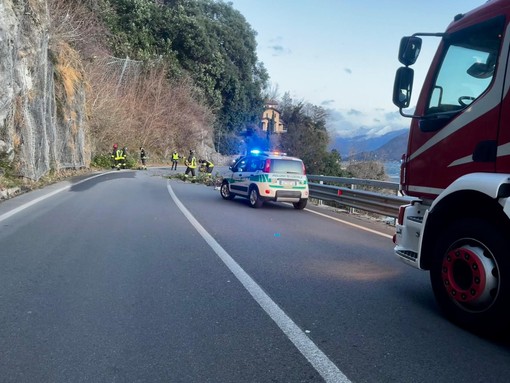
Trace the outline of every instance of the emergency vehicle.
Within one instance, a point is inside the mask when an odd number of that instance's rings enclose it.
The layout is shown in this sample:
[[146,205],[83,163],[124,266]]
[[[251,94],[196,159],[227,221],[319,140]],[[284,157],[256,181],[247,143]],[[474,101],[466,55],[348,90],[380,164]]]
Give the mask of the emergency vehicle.
[[309,194],[308,183],[304,164],[300,159],[276,152],[262,152],[254,150],[248,154],[237,159],[233,165],[229,167],[231,172],[225,177],[219,190],[223,199],[230,200],[237,196],[247,198],[251,207],[256,208],[261,207],[265,201],[291,202],[295,209],[301,210],[305,208],[307,203]]
[[[407,150],[402,159],[401,174],[401,189],[404,194],[417,198],[414,202],[401,207],[394,239],[396,254],[405,262],[417,268],[430,271],[431,283],[438,305],[450,320],[469,329],[495,332],[510,331],[510,64],[509,59],[510,37],[510,0],[490,0],[468,13],[456,15],[444,33],[419,33],[401,39],[399,60],[404,66],[397,70],[392,98],[403,116],[412,117]],[[416,63],[424,36],[440,37],[440,42],[426,77],[414,111],[407,113],[403,110],[410,106],[414,72],[410,66]]]

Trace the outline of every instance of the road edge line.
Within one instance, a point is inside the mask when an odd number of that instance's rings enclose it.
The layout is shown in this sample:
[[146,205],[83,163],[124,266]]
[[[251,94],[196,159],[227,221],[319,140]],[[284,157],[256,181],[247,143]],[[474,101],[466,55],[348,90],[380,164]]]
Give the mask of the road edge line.
[[74,186],[95,178],[101,176],[112,173],[113,172],[107,172],[103,173],[89,177],[83,180],[70,184],[39,197],[16,208],[4,214],[0,215],[0,222],[1,222],[22,211],[44,200],[70,188]]
[[392,239],[394,237],[391,235],[387,234],[368,228],[343,220],[330,216],[326,214],[315,211],[307,208],[306,211],[311,213],[331,219],[342,223],[371,233],[379,235],[386,238]]

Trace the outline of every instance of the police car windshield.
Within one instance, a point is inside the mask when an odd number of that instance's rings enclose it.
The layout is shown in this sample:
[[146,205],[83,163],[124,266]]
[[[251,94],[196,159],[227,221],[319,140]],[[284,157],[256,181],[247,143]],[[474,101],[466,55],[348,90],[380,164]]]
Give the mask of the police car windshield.
[[297,160],[283,159],[273,159],[271,166],[271,173],[286,173],[303,174],[303,166],[302,162]]

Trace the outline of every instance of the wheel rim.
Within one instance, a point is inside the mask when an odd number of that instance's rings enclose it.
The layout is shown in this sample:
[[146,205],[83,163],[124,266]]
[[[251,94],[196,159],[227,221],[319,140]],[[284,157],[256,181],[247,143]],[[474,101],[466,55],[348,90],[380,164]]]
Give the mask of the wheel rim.
[[496,298],[499,286],[499,275],[497,263],[488,248],[479,243],[474,246],[465,244],[461,246],[456,245],[449,251],[445,254],[442,264],[442,278],[444,287],[447,291],[450,298],[459,305],[466,309],[473,311],[483,311],[492,305]]
[[224,197],[228,197],[229,195],[228,185],[227,184],[223,184],[221,188],[221,192]]
[[251,205],[255,205],[257,202],[258,198],[257,191],[254,189],[253,188],[250,192],[250,201]]

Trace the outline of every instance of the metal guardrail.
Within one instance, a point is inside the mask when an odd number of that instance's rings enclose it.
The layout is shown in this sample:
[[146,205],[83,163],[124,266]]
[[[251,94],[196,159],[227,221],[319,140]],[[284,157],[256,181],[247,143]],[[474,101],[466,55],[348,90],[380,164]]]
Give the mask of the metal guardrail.
[[[310,195],[311,198],[327,201],[332,201],[351,208],[362,210],[394,218],[398,218],[399,207],[409,203],[417,198],[398,196],[399,184],[394,182],[338,177],[312,175],[308,175]],[[356,186],[365,186],[384,190],[393,191],[395,195],[364,190],[356,189]],[[347,185],[350,187],[341,186],[339,185]]]

